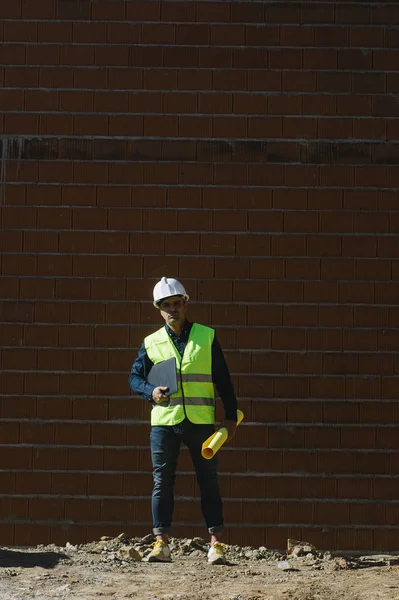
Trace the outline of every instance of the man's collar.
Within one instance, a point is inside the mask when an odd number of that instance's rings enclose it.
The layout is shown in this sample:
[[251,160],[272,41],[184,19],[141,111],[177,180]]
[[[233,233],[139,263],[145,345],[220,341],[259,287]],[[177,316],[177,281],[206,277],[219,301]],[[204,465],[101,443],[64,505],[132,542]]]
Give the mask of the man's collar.
[[165,327],[167,331],[170,336],[178,337],[181,337],[183,334],[191,329],[192,323],[190,322],[186,319],[182,327],[180,335],[178,336],[175,333],[166,323],[165,326]]

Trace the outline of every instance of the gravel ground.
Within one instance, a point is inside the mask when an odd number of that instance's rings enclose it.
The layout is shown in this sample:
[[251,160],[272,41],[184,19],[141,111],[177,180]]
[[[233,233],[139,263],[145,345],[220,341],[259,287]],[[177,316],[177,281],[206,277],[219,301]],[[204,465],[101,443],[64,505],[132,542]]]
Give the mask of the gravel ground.
[[106,538],[83,545],[61,547],[52,545],[32,548],[0,548],[0,600],[110,599],[117,600],[132,598],[140,600],[393,600],[399,600],[399,555],[391,554],[360,556],[344,556],[318,550],[305,542],[288,540],[286,554],[262,547],[258,548],[233,546],[226,546],[227,565],[209,565],[205,556],[210,545],[202,538],[186,539],[172,538],[170,542],[173,562],[168,564],[148,563],[143,560],[150,551],[154,540],[153,535],[130,539],[122,534],[116,538]]

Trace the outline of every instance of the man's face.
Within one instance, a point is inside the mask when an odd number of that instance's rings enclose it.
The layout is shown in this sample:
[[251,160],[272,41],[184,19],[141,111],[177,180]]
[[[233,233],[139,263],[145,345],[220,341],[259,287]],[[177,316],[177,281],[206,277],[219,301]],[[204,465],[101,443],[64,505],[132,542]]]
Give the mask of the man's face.
[[162,316],[165,321],[169,326],[176,325],[182,325],[185,321],[187,309],[187,304],[183,298],[179,296],[174,296],[166,298],[161,304],[160,307],[160,311]]

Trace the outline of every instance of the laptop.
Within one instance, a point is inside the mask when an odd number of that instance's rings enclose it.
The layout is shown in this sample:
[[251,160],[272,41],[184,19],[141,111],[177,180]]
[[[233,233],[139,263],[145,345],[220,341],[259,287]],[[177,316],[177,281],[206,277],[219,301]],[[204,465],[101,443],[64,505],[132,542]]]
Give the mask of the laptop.
[[157,387],[161,386],[170,388],[164,395],[169,396],[177,392],[178,388],[176,370],[176,358],[174,357],[157,364],[153,365],[147,378],[147,382]]

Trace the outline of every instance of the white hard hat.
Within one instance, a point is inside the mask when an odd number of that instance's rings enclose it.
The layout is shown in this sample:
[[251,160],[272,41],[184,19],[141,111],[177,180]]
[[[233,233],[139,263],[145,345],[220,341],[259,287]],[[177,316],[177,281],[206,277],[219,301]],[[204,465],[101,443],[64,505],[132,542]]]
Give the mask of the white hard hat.
[[189,301],[189,297],[184,287],[177,279],[164,277],[154,286],[153,293],[153,303],[156,308],[159,308],[159,302],[165,298],[173,296],[178,295],[182,296],[185,301]]

